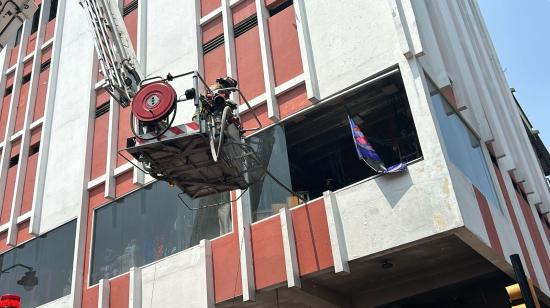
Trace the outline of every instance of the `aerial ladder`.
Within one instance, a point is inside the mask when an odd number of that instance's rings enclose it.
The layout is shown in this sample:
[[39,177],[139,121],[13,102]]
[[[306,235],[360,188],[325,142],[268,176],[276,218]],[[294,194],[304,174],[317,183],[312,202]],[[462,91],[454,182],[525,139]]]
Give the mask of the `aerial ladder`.
[[[146,76],[141,67],[132,46],[117,0],[79,0],[88,21],[94,42],[101,72],[104,78],[103,87],[122,108],[131,108],[130,125],[134,136],[127,139],[127,148],[118,152],[128,161],[157,180],[165,181],[180,188],[188,197],[196,198],[239,189],[243,191],[267,175],[292,194],[300,197],[271,174],[252,146],[245,142],[244,137],[245,132],[261,129],[262,125],[234,79],[227,77],[217,79],[214,87],[208,85],[200,74],[196,71],[164,76]],[[174,126],[178,104],[192,102],[196,109],[193,122]],[[247,105],[256,122],[256,127],[245,128],[241,123],[237,104],[230,99],[236,96]],[[192,78],[193,88],[178,91],[170,84],[176,78]],[[27,18],[33,14],[32,1],[14,0],[24,3],[20,5],[19,14]],[[25,2],[28,6],[27,11],[24,10]],[[124,154],[129,153],[131,158]]]
[[6,0],[8,1],[0,0],[0,49],[3,49],[6,45],[17,33],[26,19],[31,19],[38,8],[38,7],[33,0]]

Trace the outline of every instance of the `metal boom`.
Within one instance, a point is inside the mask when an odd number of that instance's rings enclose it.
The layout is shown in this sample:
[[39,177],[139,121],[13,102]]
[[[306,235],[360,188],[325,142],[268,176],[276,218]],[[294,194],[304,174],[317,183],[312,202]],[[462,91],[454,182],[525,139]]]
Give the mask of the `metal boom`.
[[105,88],[116,101],[123,107],[127,107],[139,88],[143,75],[122,17],[121,11],[117,5],[118,1],[106,0],[79,0],[86,12],[86,16],[90,26],[95,48],[103,75],[105,79]]

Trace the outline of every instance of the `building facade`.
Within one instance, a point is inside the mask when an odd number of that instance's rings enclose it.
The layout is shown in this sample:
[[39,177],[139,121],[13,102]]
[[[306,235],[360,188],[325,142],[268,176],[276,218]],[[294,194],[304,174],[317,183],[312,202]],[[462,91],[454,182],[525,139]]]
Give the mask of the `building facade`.
[[[542,166],[549,166],[536,137],[510,91],[476,1],[326,0],[191,0],[119,1],[134,48],[147,76],[163,76],[196,70],[210,83],[220,76],[234,76],[253,109],[240,102],[239,110],[244,127],[253,127],[256,113],[263,127],[246,138],[277,179],[308,201],[304,204],[270,178],[257,175],[249,189],[191,200],[163,182],[156,182],[126,158],[126,138],[131,137],[129,108],[122,109],[105,91],[87,22],[78,1],[36,0],[41,6],[33,20],[26,21],[19,34],[0,54],[0,209],[0,269],[16,267],[0,275],[0,293],[19,293],[24,307],[436,307],[505,307],[508,301],[503,287],[514,280],[509,255],[518,253],[541,301],[550,306],[550,194]],[[408,164],[407,172],[379,175],[358,159],[347,118],[353,118],[387,166],[400,162]],[[179,102],[176,123],[190,123],[195,106]],[[37,284],[28,287],[16,282],[30,271],[38,278]],[[191,80],[179,79],[173,83],[179,94],[192,85]],[[225,205],[206,207],[221,201]]]

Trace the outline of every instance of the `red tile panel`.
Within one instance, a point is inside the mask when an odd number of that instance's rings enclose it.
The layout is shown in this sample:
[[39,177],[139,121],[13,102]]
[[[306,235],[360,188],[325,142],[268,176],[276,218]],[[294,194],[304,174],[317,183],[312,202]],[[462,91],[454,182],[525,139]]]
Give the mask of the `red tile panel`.
[[27,102],[27,100],[29,92],[30,85],[30,81],[25,83],[21,85],[20,95],[17,107],[16,120],[15,124],[14,133],[18,132],[23,129],[23,128],[25,117]]
[[4,139],[7,126],[8,117],[9,113],[11,99],[11,95],[8,95],[3,98],[2,103],[2,107],[0,111],[0,141],[1,143]]
[[333,264],[331,245],[328,228],[328,224],[323,200],[320,199],[312,203],[292,210],[292,221],[294,229],[294,233],[296,244],[296,248],[300,274],[302,276],[331,267]]
[[94,132],[92,154],[92,163],[90,180],[92,180],[104,174],[105,174],[107,157],[108,126],[109,122],[109,113],[106,113],[101,116],[95,119]]
[[269,219],[260,222],[251,226],[252,255],[253,255],[255,281],[257,290],[262,289],[286,281],[286,271],[281,228],[280,216],[277,215]]
[[307,98],[307,94],[306,90],[305,85],[302,85],[282,94],[277,97],[280,115],[281,118],[285,118],[299,111],[312,105],[312,104]]
[[208,14],[221,6],[221,4],[220,0],[201,0],[201,16],[204,16]]
[[234,7],[232,9],[232,14],[233,24],[235,25],[241,22],[247,18],[255,14],[256,12],[255,1],[253,0],[245,0],[240,3]]
[[207,84],[213,84],[217,78],[222,77],[227,75],[225,59],[225,54],[224,45],[221,45],[208,53],[204,55],[204,77]]
[[250,100],[265,92],[265,87],[263,75],[262,63],[258,27],[256,26],[235,39],[235,50],[236,56],[237,72],[239,87],[247,99]]
[[19,245],[28,241],[32,239],[34,237],[29,233],[30,227],[30,221],[28,220],[24,222],[19,224],[18,223],[17,229],[18,227],[17,231],[16,244]]
[[48,83],[49,79],[49,73],[50,71],[49,68],[39,73],[37,91],[35,104],[33,118],[33,122],[43,117],[44,113],[46,99]]
[[55,30],[56,19],[53,19],[47,23],[45,31],[45,35],[44,42],[46,42],[52,38],[53,38]]
[[489,205],[484,195],[474,186],[475,196],[476,196],[477,202],[481,212],[483,221],[489,238],[491,248],[492,248],[502,256],[504,255],[500,241],[498,235],[491,212]]
[[292,5],[268,19],[268,25],[271,45],[273,65],[276,86],[279,85],[303,73],[302,63],[296,23],[295,16],[294,6]]
[[537,227],[534,215],[529,204],[517,190],[516,193],[516,197],[517,197],[529,231],[531,238],[539,259],[544,275],[544,277],[549,284],[550,282],[550,258],[548,253],[544,245],[543,241],[542,236]]
[[124,308],[129,307],[129,272],[123,275],[110,280],[110,290],[109,303],[109,307],[116,308]]
[[17,164],[8,169],[6,181],[6,185],[4,194],[2,207],[2,211],[0,215],[0,225],[7,223],[10,219],[14,190],[15,183],[17,171]]
[[493,164],[496,173],[500,188],[503,194],[508,211],[510,215],[512,224],[523,256],[526,263],[527,268],[531,278],[536,285],[538,285],[538,281],[529,252],[525,243],[525,239],[522,232],[515,212],[509,195],[505,185],[504,179],[500,170],[497,165]]
[[135,51],[137,47],[137,30],[138,10],[134,10],[129,14],[125,16],[124,17],[124,21],[134,49]]
[[223,34],[223,28],[222,17],[220,16],[204,25],[202,28],[202,40],[203,44],[207,43],[216,37],[222,34]]
[[215,296],[215,302],[218,303],[233,298],[242,294],[241,273],[240,269],[239,244],[236,233],[232,233],[216,239],[211,242],[212,252],[213,273]]

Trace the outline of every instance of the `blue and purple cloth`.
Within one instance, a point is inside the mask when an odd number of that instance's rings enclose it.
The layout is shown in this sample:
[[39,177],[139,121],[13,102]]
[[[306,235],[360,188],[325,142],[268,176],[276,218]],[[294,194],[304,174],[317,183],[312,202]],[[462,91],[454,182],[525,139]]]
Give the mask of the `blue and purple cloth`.
[[383,161],[374,149],[365,136],[361,130],[356,124],[354,120],[348,115],[351,130],[355,145],[359,158],[363,160],[370,167],[375,171],[380,174],[396,173],[404,171],[407,169],[407,165],[404,163],[400,163],[386,168]]

